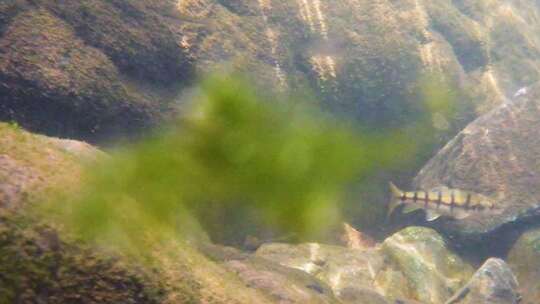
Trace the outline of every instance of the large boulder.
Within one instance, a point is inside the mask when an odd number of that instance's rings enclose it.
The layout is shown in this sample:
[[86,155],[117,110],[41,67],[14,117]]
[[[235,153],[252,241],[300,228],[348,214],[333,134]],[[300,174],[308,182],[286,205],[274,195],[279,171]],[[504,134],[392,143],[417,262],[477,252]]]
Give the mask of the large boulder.
[[[499,2],[406,0],[392,1],[351,0],[285,1],[214,0],[184,1],[105,0],[89,1],[5,0],[0,3],[0,53],[11,66],[4,76],[10,79],[2,89],[11,113],[2,115],[3,120],[15,120],[42,133],[97,140],[109,133],[139,133],[148,120],[148,110],[166,109],[181,96],[181,88],[194,79],[194,70],[204,73],[216,69],[252,73],[258,83],[286,92],[296,92],[309,86],[328,108],[383,127],[403,124],[417,119],[423,105],[419,101],[419,76],[439,72],[459,92],[473,98],[455,98],[456,108],[476,108],[478,114],[490,109],[521,88],[538,80],[540,44],[535,35],[540,27],[535,18],[539,9],[537,4],[520,1]],[[446,119],[458,129],[475,115],[462,110]],[[33,31],[27,31],[29,11],[43,15]],[[43,110],[50,113],[66,113],[35,122]],[[66,76],[76,85],[69,91],[64,88]],[[41,51],[45,48],[57,50],[50,56],[44,56]],[[42,73],[31,74],[26,70],[30,65]],[[45,10],[49,15],[47,24],[43,24]],[[96,66],[104,66],[100,73],[95,73]],[[11,44],[17,45],[17,51],[10,48]],[[37,84],[47,84],[46,90]]]
[[490,258],[478,269],[469,282],[450,299],[444,303],[449,304],[516,304],[521,303],[521,297],[518,291],[518,283],[510,268],[502,259]]
[[517,277],[519,283],[523,298],[522,304],[532,304],[537,303],[540,298],[540,229],[537,228],[524,233],[513,246],[508,256],[508,262]]
[[470,124],[451,141],[434,157],[426,164],[415,179],[416,189],[428,189],[443,185],[453,188],[463,189],[491,196],[495,203],[503,209],[503,213],[496,215],[475,214],[462,220],[442,219],[434,225],[442,230],[458,236],[475,238],[503,227],[507,224],[522,222],[540,217],[540,179],[539,168],[540,140],[536,132],[540,127],[540,87],[536,85],[523,91],[522,95],[498,107]]

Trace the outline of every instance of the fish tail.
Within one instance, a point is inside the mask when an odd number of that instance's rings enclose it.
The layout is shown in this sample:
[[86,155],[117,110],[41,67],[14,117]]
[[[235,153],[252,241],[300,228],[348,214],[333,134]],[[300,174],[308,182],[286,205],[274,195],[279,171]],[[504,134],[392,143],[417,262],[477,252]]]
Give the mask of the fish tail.
[[403,193],[396,185],[391,182],[389,182],[389,184],[391,192],[391,200],[388,206],[387,217],[388,220],[395,209],[397,207],[401,204],[401,200],[400,198],[403,194]]

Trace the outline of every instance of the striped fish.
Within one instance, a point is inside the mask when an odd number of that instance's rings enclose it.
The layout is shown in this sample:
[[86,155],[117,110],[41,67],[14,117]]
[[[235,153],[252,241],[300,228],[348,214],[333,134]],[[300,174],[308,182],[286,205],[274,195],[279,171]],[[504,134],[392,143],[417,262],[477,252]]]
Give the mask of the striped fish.
[[405,192],[396,187],[393,183],[389,182],[392,195],[392,200],[389,207],[388,216],[399,206],[404,205],[403,212],[408,213],[420,209],[426,210],[426,221],[433,221],[441,216],[445,216],[457,219],[463,219],[475,213],[480,213],[488,215],[493,214],[499,214],[502,210],[493,203],[493,200],[483,195],[456,189],[450,189],[446,187],[435,188],[429,191],[417,191]]

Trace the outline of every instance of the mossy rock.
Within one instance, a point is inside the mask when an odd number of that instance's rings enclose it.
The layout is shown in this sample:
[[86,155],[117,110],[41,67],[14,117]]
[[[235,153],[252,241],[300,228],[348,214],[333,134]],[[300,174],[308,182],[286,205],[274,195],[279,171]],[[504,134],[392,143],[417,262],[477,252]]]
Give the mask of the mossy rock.
[[8,0],[0,2],[0,36],[2,35],[6,27],[14,16],[15,16],[20,12],[24,10],[27,5],[25,0]]
[[101,50],[124,72],[133,77],[169,84],[188,80],[192,75],[190,60],[181,44],[181,37],[173,31],[174,26],[180,26],[180,21],[176,9],[176,2],[168,0],[156,1],[134,0],[129,1],[121,0],[104,0],[98,1],[85,0],[81,1],[36,1],[41,5],[50,9],[55,14],[73,27],[78,37],[88,44]]
[[66,241],[49,224],[37,224],[33,219],[31,224],[26,216],[0,211],[0,268],[2,272],[0,279],[0,303],[35,303],[41,301],[48,303],[237,303],[275,303],[255,286],[246,287],[239,278],[224,267],[209,260],[189,245],[178,243],[167,249],[152,249],[157,262],[152,266],[117,254],[82,245],[72,240]]
[[[534,16],[539,7],[532,3],[502,3],[491,1],[370,1],[366,0],[298,3],[294,1],[270,1],[256,2],[243,0],[225,1],[212,0],[186,1],[158,0],[38,1],[11,0],[0,3],[0,34],[5,31],[14,17],[23,10],[43,8],[65,22],[80,41],[99,50],[118,68],[123,80],[129,82],[131,90],[152,95],[153,105],[175,99],[180,89],[194,78],[194,70],[204,73],[218,69],[250,73],[258,83],[293,94],[309,89],[329,110],[347,114],[366,123],[386,127],[416,120],[421,106],[417,90],[418,77],[437,70],[452,79],[456,91],[466,93],[473,87],[476,94],[460,96],[460,106],[472,105],[484,112],[523,85],[528,85],[539,79],[540,63],[537,59],[540,51],[540,44],[534,35],[539,27]],[[472,116],[456,117],[449,117],[459,129]]]
[[452,1],[440,1],[438,2],[426,1],[428,12],[430,16],[430,23],[434,30],[439,32],[449,41],[453,48],[456,55],[465,71],[472,71],[479,68],[485,67],[489,62],[489,54],[486,46],[488,42],[488,38],[486,34],[481,31],[476,23],[465,15],[454,5]]
[[134,267],[130,269],[122,261],[99,254],[87,248],[75,246],[60,239],[52,226],[23,214],[29,205],[52,195],[52,191],[73,191],[81,180],[83,164],[103,157],[102,153],[88,145],[78,142],[61,140],[28,133],[16,125],[0,123],[0,267],[2,274],[0,278],[0,303],[33,303],[37,301],[65,303],[157,303],[162,293],[158,281],[149,279],[148,275]]
[[129,134],[153,124],[156,114],[156,108],[138,95],[130,92],[121,82],[118,70],[108,57],[95,48],[88,46],[76,36],[70,26],[44,9],[30,9],[15,16],[0,41],[0,100],[0,120],[16,121],[26,128],[51,135],[60,135],[66,137],[84,138],[93,141],[112,137],[119,134]]
[[193,63],[182,42],[182,35],[179,31],[181,20],[174,1],[40,1],[10,0],[0,3],[0,110],[0,120],[7,121],[13,120],[31,130],[49,135],[67,137],[102,143],[114,138],[139,135],[165,116],[164,110],[171,111],[170,102],[178,97],[179,90],[193,80]]
[[2,272],[0,279],[0,303],[34,303],[38,302],[57,303],[159,303],[163,295],[163,291],[159,284],[152,286],[152,280],[143,272],[137,270],[135,266],[129,267],[118,259],[105,257],[90,250],[77,247],[61,241],[53,230],[44,226],[28,226],[19,222],[24,220],[13,214],[0,211],[0,268]]
[[193,245],[180,242],[152,249],[155,263],[151,264],[103,248],[99,249],[76,240],[64,233],[58,233],[57,226],[35,212],[28,212],[45,200],[56,198],[61,194],[71,194],[78,191],[83,179],[85,167],[107,158],[105,154],[84,143],[31,134],[14,124],[0,124],[0,303],[166,303],[272,303],[263,293],[247,287],[234,275],[221,266],[202,255]]
[[[540,79],[540,63],[538,59],[540,44],[534,35],[539,27],[533,16],[539,10],[535,4],[516,3],[504,4],[491,1],[370,1],[362,0],[325,2],[267,1],[257,2],[242,0],[227,1],[209,0],[179,2],[170,0],[148,1],[138,0],[124,1],[118,0],[80,1],[10,0],[0,5],[0,34],[5,31],[19,12],[29,9],[45,9],[70,27],[77,39],[105,54],[119,71],[123,82],[132,92],[128,100],[136,100],[134,91],[150,96],[153,106],[167,108],[166,102],[176,99],[179,91],[194,78],[194,72],[205,73],[216,70],[239,71],[250,74],[257,83],[286,93],[297,94],[308,89],[314,92],[310,97],[324,104],[328,109],[380,127],[399,126],[418,119],[423,106],[418,95],[418,81],[425,73],[440,72],[450,79],[457,94],[457,114],[448,118],[455,128],[447,132],[452,133],[475,116],[469,106],[476,107],[478,112],[485,111],[519,88]],[[120,127],[137,133],[136,123]],[[58,123],[72,130],[69,120],[65,118]],[[139,121],[140,115],[135,112],[133,121]],[[125,117],[113,119],[118,125]],[[468,94],[472,87],[475,94]]]
[[50,195],[55,188],[70,191],[76,189],[81,181],[84,164],[91,161],[104,157],[103,153],[86,143],[31,134],[15,124],[0,123],[0,209],[19,210],[25,207],[28,202],[40,200]]

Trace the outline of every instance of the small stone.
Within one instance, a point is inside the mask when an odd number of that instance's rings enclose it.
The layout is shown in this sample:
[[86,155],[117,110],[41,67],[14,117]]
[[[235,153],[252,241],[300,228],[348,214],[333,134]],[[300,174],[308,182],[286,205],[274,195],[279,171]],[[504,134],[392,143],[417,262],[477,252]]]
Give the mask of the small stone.
[[446,302],[446,304],[515,304],[520,303],[521,298],[517,291],[518,287],[518,283],[514,275],[509,267],[503,260],[495,258],[489,258],[483,265],[473,276],[469,282],[459,291]]

